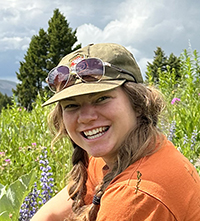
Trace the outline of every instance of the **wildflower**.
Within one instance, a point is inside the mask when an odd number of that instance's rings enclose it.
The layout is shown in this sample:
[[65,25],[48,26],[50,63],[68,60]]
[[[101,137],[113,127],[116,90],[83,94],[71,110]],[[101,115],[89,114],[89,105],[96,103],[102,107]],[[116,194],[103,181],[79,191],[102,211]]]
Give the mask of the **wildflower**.
[[195,130],[193,130],[191,138],[191,144],[190,148],[193,152],[194,148],[194,147],[196,143],[196,140],[198,133],[196,128]]
[[194,166],[196,167],[200,167],[200,159],[199,157],[196,161]]
[[33,144],[32,142],[32,146],[36,146],[36,145],[35,141]]
[[176,123],[177,122],[173,120],[170,125],[169,133],[168,137],[167,137],[169,141],[173,141],[172,140],[175,135]]
[[37,189],[37,185],[35,181],[34,186],[34,187],[31,193],[29,193],[29,194],[25,199],[22,205],[20,210],[20,214],[19,221],[25,221],[30,220],[37,211],[38,210],[38,206],[37,199],[39,196],[40,191],[38,190]]
[[5,159],[5,162],[10,163],[11,160],[9,159]]
[[5,156],[5,152],[0,152],[1,157],[2,156]]
[[51,194],[53,193],[52,187],[54,186],[53,181],[54,183],[54,179],[51,177],[53,174],[54,173],[50,172],[51,170],[51,166],[50,168],[49,163],[47,157],[47,152],[46,148],[45,148],[42,155],[40,155],[40,159],[42,159],[39,161],[41,165],[40,168],[41,172],[41,176],[42,176],[40,180],[41,182],[41,187],[43,191],[42,190],[41,196],[42,194],[41,200],[42,198],[42,202],[40,202],[40,204],[44,204],[51,198]]
[[193,165],[194,162],[193,158],[192,160],[191,158],[190,161]]
[[198,95],[200,96],[200,92]]
[[[20,210],[20,214],[19,221],[27,221],[31,219],[37,211],[41,205],[45,204],[51,197],[51,195],[53,192],[52,187],[54,186],[53,181],[54,183],[54,179],[51,176],[54,174],[51,172],[51,166],[50,168],[49,163],[47,157],[47,152],[46,148],[44,148],[41,155],[40,154],[40,159],[39,163],[41,164],[40,168],[41,172],[41,176],[40,183],[42,191],[39,191],[37,188],[37,184],[35,183],[32,191],[25,199],[22,205]],[[39,204],[38,202],[39,200]]]
[[184,134],[183,140],[184,138],[183,145],[184,145],[188,143],[188,138],[187,134]]
[[160,128],[164,133],[166,130],[166,123],[162,120],[164,119],[161,119],[160,124]]
[[176,102],[179,101],[177,102],[182,101],[178,98],[173,98],[171,102],[172,105],[176,103],[174,102]]

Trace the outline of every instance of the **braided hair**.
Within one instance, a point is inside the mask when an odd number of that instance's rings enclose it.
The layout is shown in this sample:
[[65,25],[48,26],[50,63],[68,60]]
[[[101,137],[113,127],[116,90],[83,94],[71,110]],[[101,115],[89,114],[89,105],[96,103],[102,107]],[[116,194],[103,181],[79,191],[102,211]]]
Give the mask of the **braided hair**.
[[[100,200],[106,189],[112,180],[129,166],[141,158],[155,152],[155,148],[156,140],[158,139],[162,140],[162,134],[157,126],[159,116],[164,108],[164,103],[163,98],[159,91],[152,87],[145,86],[144,84],[137,84],[133,82],[126,82],[121,86],[125,93],[128,97],[133,109],[137,114],[137,123],[135,128],[129,133],[124,141],[119,148],[117,158],[111,171],[105,175],[101,183],[96,188],[96,192],[92,203],[88,205],[85,205],[84,199],[87,193],[86,183],[88,176],[87,171],[89,159],[87,152],[73,142],[74,150],[72,157],[73,168],[70,173],[70,179],[68,187],[69,196],[74,200],[73,202],[72,209],[74,213],[73,217],[67,218],[65,219],[68,220],[95,221],[98,213]],[[55,138],[53,142],[60,137],[66,134],[62,118],[62,109],[59,103],[50,115],[50,124],[54,126],[54,130]]]

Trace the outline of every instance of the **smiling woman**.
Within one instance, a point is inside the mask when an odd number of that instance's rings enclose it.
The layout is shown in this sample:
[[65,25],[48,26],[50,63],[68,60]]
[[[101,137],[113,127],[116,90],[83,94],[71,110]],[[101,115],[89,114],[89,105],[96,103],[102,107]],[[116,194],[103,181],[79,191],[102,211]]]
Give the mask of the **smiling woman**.
[[68,134],[73,141],[90,155],[97,157],[102,157],[111,170],[112,166],[110,164],[116,160],[115,157],[119,147],[125,138],[136,125],[136,116],[135,112],[132,108],[127,96],[119,86],[118,88],[104,92],[100,92],[95,94],[90,95],[86,95],[76,96],[73,100],[75,101],[69,101],[66,99],[60,102],[62,108],[63,114],[63,120],[65,128]]
[[195,169],[190,163],[161,132],[157,126],[159,115],[164,107],[162,96],[156,89],[144,85],[140,71],[132,54],[120,45],[103,43],[88,46],[73,52],[63,58],[57,67],[50,71],[47,80],[50,87],[55,93],[43,106],[57,102],[56,107],[49,116],[49,124],[55,136],[52,144],[60,137],[67,136],[71,141],[75,150],[72,156],[73,167],[70,173],[70,179],[68,185],[37,212],[31,221],[62,221],[67,220],[98,221],[129,220],[139,221],[143,220],[150,221],[164,220],[169,221],[187,221],[191,220],[196,221],[200,220],[200,179]]

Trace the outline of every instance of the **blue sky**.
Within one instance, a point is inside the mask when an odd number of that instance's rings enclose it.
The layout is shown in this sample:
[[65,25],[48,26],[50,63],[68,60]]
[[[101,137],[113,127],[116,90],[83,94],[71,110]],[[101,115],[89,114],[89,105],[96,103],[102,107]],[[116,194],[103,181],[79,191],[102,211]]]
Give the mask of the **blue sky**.
[[58,8],[62,14],[63,13],[72,29],[77,29],[77,34],[78,42],[84,46],[90,43],[109,42],[113,42],[121,44],[129,49],[134,55],[142,71],[143,75],[145,75],[147,61],[151,62],[154,56],[154,52],[158,46],[162,48],[167,56],[173,52],[177,57],[182,53],[184,49],[192,48],[200,52],[200,0],[139,0],[86,0],[82,1],[78,0],[58,0],[54,1],[44,0],[7,0],[1,2],[0,11],[0,63],[1,67],[0,74],[0,79],[17,81],[16,73],[19,69],[19,62],[22,61],[30,42],[31,38],[34,34],[38,34],[40,28],[48,29],[48,21],[53,15],[54,8]]

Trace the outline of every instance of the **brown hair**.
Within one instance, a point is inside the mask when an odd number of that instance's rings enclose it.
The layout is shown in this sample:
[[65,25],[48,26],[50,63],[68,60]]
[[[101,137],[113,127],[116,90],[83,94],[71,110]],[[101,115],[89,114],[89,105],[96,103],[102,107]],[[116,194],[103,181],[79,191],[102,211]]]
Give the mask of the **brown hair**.
[[[145,156],[152,154],[155,150],[155,144],[157,139],[162,139],[161,133],[157,126],[159,115],[164,108],[164,104],[162,96],[159,91],[152,87],[145,86],[144,84],[138,84],[131,82],[126,82],[121,87],[127,95],[134,111],[138,113],[136,126],[127,137],[119,149],[117,156],[117,159],[111,172],[105,175],[100,185],[96,187],[96,195],[99,199],[103,195],[105,190],[113,178],[115,177],[136,161]],[[65,220],[78,220],[91,221],[95,220],[99,209],[99,205],[91,204],[86,206],[84,200],[87,191],[86,187],[87,175],[87,170],[89,159],[88,153],[72,141],[74,148],[74,152],[72,157],[73,167],[70,173],[70,177],[71,179],[68,186],[69,195],[74,201],[72,207],[74,213],[74,217]],[[60,104],[58,103],[55,109],[50,115],[50,125],[53,125],[55,137],[53,142],[63,135],[66,135],[66,133],[62,119],[62,110]]]

